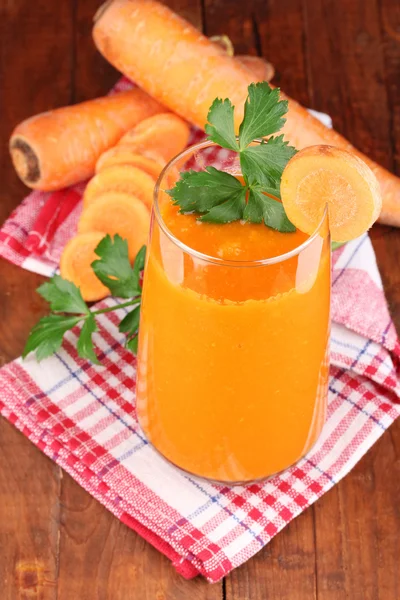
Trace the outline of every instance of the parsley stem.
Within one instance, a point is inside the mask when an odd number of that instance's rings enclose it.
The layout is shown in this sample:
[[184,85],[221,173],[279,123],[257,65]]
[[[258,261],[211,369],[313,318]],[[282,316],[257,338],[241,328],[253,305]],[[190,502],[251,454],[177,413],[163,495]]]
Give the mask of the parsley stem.
[[131,300],[120,304],[102,309],[96,311],[92,311],[92,314],[95,315],[102,314],[113,311],[118,309],[127,307],[132,305],[137,304],[141,297],[141,295],[138,295]]

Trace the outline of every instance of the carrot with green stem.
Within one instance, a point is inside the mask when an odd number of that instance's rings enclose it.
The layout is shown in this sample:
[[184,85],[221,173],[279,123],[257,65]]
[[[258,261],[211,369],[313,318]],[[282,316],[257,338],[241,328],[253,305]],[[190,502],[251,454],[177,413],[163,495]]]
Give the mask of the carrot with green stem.
[[[243,116],[243,108],[248,86],[256,77],[251,71],[234,58],[227,55],[225,50],[214,43],[164,5],[152,0],[114,0],[104,5],[98,12],[93,31],[93,35],[96,46],[107,60],[164,105],[184,118],[201,127],[205,126],[209,107],[215,98],[229,98],[236,107],[235,120],[238,128]],[[284,133],[290,143],[300,149],[311,145],[326,144],[350,151],[357,155],[369,165],[379,180],[383,197],[383,206],[380,218],[381,222],[400,226],[400,179],[354,148],[343,136],[323,125],[294,100],[288,99],[289,107]]]

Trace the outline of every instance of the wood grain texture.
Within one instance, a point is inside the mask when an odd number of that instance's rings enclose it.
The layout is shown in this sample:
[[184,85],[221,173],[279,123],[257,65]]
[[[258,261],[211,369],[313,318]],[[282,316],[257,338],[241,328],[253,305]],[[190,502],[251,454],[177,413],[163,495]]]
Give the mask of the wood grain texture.
[[397,600],[400,596],[400,583],[398,569],[400,516],[398,508],[400,493],[400,463],[398,449],[392,439],[399,439],[400,427],[398,421],[392,427],[358,464],[350,475],[317,503],[315,508],[316,520],[316,533],[318,598],[325,600],[336,600],[336,598],[351,598],[355,600]]
[[314,532],[313,511],[309,509],[296,519],[279,534],[262,550],[253,558],[233,572],[226,579],[226,600],[316,600],[316,586]]
[[10,424],[2,420],[0,424],[0,585],[2,600],[57,600],[57,595],[59,508],[60,469],[39,451]]
[[[0,419],[0,596],[2,600],[56,600],[57,594],[60,469],[47,458],[5,420]],[[71,7],[68,2],[50,4],[44,0],[31,3],[21,0],[0,3],[1,50],[0,73],[1,88],[0,125],[0,221],[4,219],[26,194],[26,189],[16,176],[9,160],[7,142],[12,129],[20,120],[40,111],[69,102],[71,69],[70,54],[72,38]],[[3,365],[21,353],[28,331],[44,312],[44,305],[34,291],[42,279],[1,260],[0,267],[0,360]]]
[[60,560],[58,586],[59,598],[65,600],[185,600],[221,600],[222,593],[221,584],[210,586],[205,580],[198,578],[193,581],[185,580],[175,572],[168,559],[152,547],[138,535],[120,522],[78,485],[72,478],[64,475],[62,483],[61,506]]
[[[400,600],[400,588],[398,568],[400,551],[400,423],[395,424],[341,483],[292,523],[254,558],[232,573],[223,584],[209,585],[203,580],[186,581],[177,575],[167,559],[120,522],[50,461],[4,420],[0,420],[0,600],[343,600]],[[276,66],[275,82],[300,102],[331,114],[337,129],[384,166],[399,171],[400,143],[400,9],[398,0],[202,0],[165,0],[167,4],[210,35],[229,34],[238,53],[262,54]],[[1,55],[0,68],[1,93],[0,102],[0,220],[4,219],[27,191],[15,175],[8,157],[7,141],[14,124],[32,113],[104,94],[119,76],[95,51],[90,37],[91,19],[102,0],[65,0],[57,2],[18,0],[0,0]],[[45,305],[34,292],[42,278],[0,261],[0,364],[20,354],[30,328],[45,311]],[[371,233],[390,308],[396,323],[400,328],[400,231],[377,225]]]
[[[396,91],[387,84],[385,60],[390,60],[390,72],[393,77],[393,47],[387,49],[386,59],[381,40],[381,18],[378,1],[305,0],[306,50],[310,97],[313,108],[327,112],[332,116],[335,127],[358,147],[387,168],[394,169],[394,151],[399,140],[393,128],[393,112],[390,105],[395,101]],[[400,427],[397,422],[344,480],[315,505],[315,513],[318,599],[351,598],[355,600],[398,599],[398,535],[390,535],[389,531],[400,532],[400,513],[395,507],[400,502],[400,489],[398,474],[398,449],[392,440],[399,438]],[[397,266],[400,249],[400,231],[376,225],[371,234],[391,311],[398,328],[400,324],[400,272]],[[386,10],[393,12],[396,3],[386,4]]]

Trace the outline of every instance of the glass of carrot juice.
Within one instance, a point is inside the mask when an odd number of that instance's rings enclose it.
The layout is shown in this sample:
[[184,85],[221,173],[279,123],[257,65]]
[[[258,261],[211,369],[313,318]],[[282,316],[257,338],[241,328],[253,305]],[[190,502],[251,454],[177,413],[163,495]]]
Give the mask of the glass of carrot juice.
[[[204,142],[185,151],[170,162],[161,174],[156,187],[144,282],[139,344],[137,394],[137,411],[140,424],[150,442],[168,460],[185,471],[217,482],[243,483],[266,478],[290,466],[304,456],[317,440],[325,420],[327,398],[330,320],[330,241],[327,211],[311,237],[297,230],[293,233],[281,233],[264,225],[239,221],[225,224],[200,223],[195,214],[181,214],[166,192],[176,180],[180,171],[190,168],[200,170],[222,158],[213,142]],[[236,164],[229,162],[229,153],[224,151],[227,163],[221,167],[240,177]]]

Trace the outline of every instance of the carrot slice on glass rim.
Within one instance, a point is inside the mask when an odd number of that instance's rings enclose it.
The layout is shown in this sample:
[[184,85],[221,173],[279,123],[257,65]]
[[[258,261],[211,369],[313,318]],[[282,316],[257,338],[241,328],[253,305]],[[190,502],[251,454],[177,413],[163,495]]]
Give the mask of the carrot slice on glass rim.
[[326,204],[328,207],[329,223],[332,239],[337,242],[345,242],[354,239],[367,231],[379,216],[382,204],[381,192],[377,178],[367,164],[354,154],[331,146],[319,145],[306,148],[297,153],[288,163],[283,173],[281,183],[281,194],[282,202],[289,220],[300,230],[311,235],[316,229],[322,218]]

